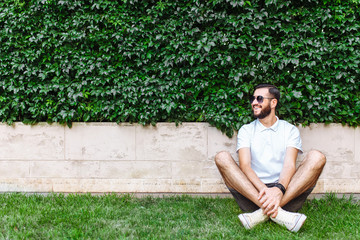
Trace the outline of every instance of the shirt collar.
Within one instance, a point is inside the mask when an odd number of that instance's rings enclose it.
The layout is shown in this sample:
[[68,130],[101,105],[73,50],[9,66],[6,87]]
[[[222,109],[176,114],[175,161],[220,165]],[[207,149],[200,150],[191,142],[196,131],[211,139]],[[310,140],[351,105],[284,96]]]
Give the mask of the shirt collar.
[[258,127],[258,131],[262,132],[263,131],[267,130],[267,129],[271,130],[275,132],[278,130],[279,124],[279,119],[276,115],[276,119],[277,119],[275,123],[270,127],[268,128],[263,125],[259,120],[260,119],[255,120],[257,121],[256,123]]

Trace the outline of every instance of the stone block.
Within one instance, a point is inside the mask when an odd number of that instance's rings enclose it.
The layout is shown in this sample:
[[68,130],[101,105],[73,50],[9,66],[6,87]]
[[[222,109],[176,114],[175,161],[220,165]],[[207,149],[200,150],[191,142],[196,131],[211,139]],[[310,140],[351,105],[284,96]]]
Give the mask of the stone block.
[[74,123],[71,129],[67,128],[65,131],[65,149],[66,153],[65,155],[67,160],[135,160],[135,126],[130,124],[125,124],[119,125],[115,123]]
[[203,162],[201,161],[176,161],[172,162],[172,172],[170,176],[170,178],[180,180],[188,180],[201,179],[202,175],[203,167]]
[[36,125],[26,125],[22,123],[16,123],[12,126],[1,123],[0,126],[0,160],[34,160],[32,159],[41,160],[60,160],[64,159],[64,127],[57,124],[50,125],[45,123],[40,123]]
[[325,184],[326,180],[322,179],[321,180],[320,178],[316,184],[315,188],[313,189],[312,193],[324,193],[325,189]]
[[30,174],[32,178],[64,178],[62,179],[71,178],[96,178],[99,174],[99,161],[55,161],[57,162],[51,161],[35,161],[30,164]]
[[172,173],[171,162],[167,161],[100,161],[100,169],[98,177],[102,179],[169,179],[172,177]]
[[236,144],[237,138],[236,140],[237,133],[235,132],[232,138],[230,138],[214,127],[208,127],[208,159],[213,161],[215,157],[216,154],[221,151],[228,151],[232,155],[234,159],[238,162],[238,157],[236,153]]
[[[174,190],[172,184],[172,180],[170,179],[147,179],[149,180],[142,181],[140,186],[142,187],[136,192],[140,192],[159,193],[170,193],[174,192]],[[137,188],[136,186],[135,190]]]
[[203,164],[202,169],[202,173],[201,178],[212,178],[216,179],[221,178],[221,174],[220,174],[216,165],[214,161],[215,160],[207,160],[209,161],[204,161]]
[[137,160],[149,160],[186,161],[202,160],[207,159],[207,124],[203,123],[184,123],[178,126],[173,123],[159,123],[155,126],[145,126],[138,125],[136,129],[136,156]]
[[228,189],[221,178],[210,178],[208,179],[202,179],[201,186],[201,192],[204,193],[229,193],[229,191]]
[[55,192],[81,192],[104,193],[109,193],[113,192],[120,193],[151,193],[168,192],[172,192],[171,187],[171,180],[167,179],[149,179],[145,180],[141,179],[103,179],[100,181],[96,179],[54,179],[53,188]]
[[12,160],[14,161],[0,161],[0,179],[15,178],[25,178],[29,177],[30,170],[29,161],[18,161]]
[[87,192],[100,193],[123,192],[129,192],[129,193],[138,191],[140,186],[141,186],[142,180],[136,179],[103,179],[100,181],[96,179],[67,179],[66,185],[64,182],[61,182],[54,184],[54,189],[61,192],[67,189],[71,189],[71,192]]
[[360,179],[360,168],[358,167],[358,163],[354,162],[343,162],[339,161],[341,162],[328,162],[325,166],[321,176],[321,178],[328,179],[342,179],[347,182],[347,179]]
[[[57,192],[74,193],[83,193],[87,192],[86,189],[86,185],[82,184],[84,183],[84,179],[76,178],[51,178],[53,192]],[[89,180],[91,181],[95,181],[97,180],[91,179]]]
[[174,179],[176,180],[172,180],[171,188],[171,192],[178,193],[194,193],[198,192],[201,188],[201,180],[199,179],[184,179],[178,180]]
[[0,192],[25,192],[34,193],[49,192],[53,192],[53,188],[52,181],[51,179],[45,179],[37,178],[39,179],[27,178],[8,178],[6,179],[1,179],[0,182]]
[[346,162],[350,162],[354,161],[355,151],[355,141],[354,143],[355,133],[354,128],[343,126],[339,124],[331,124],[327,125],[323,124],[312,124],[308,127],[299,127],[300,132],[302,137],[303,149],[305,153],[312,149],[316,149],[324,153],[327,157],[328,162],[336,161]]
[[324,193],[326,192],[343,193],[360,193],[360,179],[343,179],[337,178],[335,179],[324,179],[324,187],[323,191],[320,192]]

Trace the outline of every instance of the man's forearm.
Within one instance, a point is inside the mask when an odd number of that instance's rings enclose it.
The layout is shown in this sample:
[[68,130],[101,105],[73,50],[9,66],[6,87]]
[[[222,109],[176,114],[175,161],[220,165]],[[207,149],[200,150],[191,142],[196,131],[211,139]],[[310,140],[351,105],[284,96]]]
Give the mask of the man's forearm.
[[267,187],[266,186],[259,178],[256,174],[251,167],[244,167],[240,169],[242,170],[242,171],[258,191],[259,193],[263,188]]
[[291,179],[295,173],[296,169],[293,167],[288,167],[286,168],[284,167],[280,175],[279,182],[280,183],[285,187],[286,190],[289,184]]
[[288,147],[286,153],[283,168],[280,174],[279,181],[285,188],[287,188],[289,184],[291,179],[295,173],[296,171],[296,159],[298,154],[298,150],[294,148],[290,147]]

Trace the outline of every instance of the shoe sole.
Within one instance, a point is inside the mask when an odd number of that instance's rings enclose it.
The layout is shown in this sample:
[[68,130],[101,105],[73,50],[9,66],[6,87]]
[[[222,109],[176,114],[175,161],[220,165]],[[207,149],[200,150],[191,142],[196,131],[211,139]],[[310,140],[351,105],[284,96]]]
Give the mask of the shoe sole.
[[238,214],[238,217],[243,225],[246,229],[250,229],[250,225],[246,219],[243,215],[244,214],[240,214],[239,216]]
[[304,223],[307,217],[303,214],[302,214],[298,220],[295,225],[292,229],[288,229],[292,232],[296,232],[299,231],[302,226]]

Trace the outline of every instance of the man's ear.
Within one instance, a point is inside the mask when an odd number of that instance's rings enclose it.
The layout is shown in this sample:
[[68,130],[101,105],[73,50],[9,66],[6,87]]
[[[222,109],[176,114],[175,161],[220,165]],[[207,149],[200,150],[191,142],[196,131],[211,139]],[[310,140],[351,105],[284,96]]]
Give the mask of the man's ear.
[[278,104],[278,100],[275,98],[271,100],[271,108],[276,108],[277,104]]

